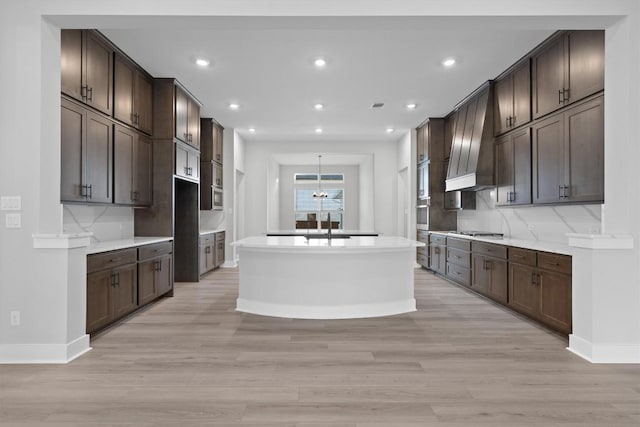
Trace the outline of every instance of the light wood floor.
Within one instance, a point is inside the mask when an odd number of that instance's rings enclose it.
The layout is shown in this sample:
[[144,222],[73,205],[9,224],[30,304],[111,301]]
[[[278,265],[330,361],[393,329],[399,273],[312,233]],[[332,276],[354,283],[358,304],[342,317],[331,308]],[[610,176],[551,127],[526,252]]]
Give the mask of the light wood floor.
[[356,427],[491,426],[640,426],[640,365],[593,365],[565,350],[566,340],[496,305],[444,281],[423,270],[416,270],[417,313],[384,318],[328,321],[279,319],[235,313],[237,270],[219,268],[198,284],[177,283],[175,297],[163,300],[91,341],[94,349],[69,365],[0,365],[0,426],[46,426],[308,426]]

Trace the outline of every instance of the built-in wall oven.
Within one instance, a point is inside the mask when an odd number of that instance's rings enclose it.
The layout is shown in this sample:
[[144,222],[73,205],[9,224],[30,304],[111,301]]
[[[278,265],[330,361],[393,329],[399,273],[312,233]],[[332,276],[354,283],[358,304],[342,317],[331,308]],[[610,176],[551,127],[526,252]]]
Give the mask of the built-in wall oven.
[[213,210],[222,210],[223,208],[223,190],[218,188],[212,187],[212,206]]
[[424,199],[422,200],[418,200],[418,203],[416,207],[416,228],[423,230],[429,230],[429,199]]

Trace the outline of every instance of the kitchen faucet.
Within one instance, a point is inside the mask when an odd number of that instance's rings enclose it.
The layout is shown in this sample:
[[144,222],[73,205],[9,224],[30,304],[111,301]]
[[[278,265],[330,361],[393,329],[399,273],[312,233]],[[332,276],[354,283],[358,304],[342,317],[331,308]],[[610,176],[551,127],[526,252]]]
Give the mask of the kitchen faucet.
[[332,230],[331,223],[331,219],[330,212],[327,212],[328,231],[328,240],[331,240],[332,234],[331,228]]

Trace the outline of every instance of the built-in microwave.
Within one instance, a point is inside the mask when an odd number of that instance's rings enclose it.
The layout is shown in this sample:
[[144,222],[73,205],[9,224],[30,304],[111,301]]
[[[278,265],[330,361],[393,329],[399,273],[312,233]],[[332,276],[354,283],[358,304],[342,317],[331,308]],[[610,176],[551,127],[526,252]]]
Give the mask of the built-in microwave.
[[223,208],[223,191],[224,190],[213,187],[215,188],[212,188],[212,209],[215,210],[222,210]]

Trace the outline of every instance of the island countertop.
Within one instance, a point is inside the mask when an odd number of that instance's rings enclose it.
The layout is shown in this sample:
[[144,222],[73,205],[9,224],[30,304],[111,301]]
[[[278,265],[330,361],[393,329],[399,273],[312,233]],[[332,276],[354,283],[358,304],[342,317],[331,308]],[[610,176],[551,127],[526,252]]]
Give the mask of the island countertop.
[[353,251],[364,250],[368,251],[385,250],[395,250],[412,249],[416,247],[425,246],[424,243],[397,236],[353,236],[349,238],[321,239],[307,239],[303,236],[266,236],[262,235],[249,237],[233,242],[232,246],[243,248],[275,250],[298,250],[302,251],[315,250],[326,252]]

